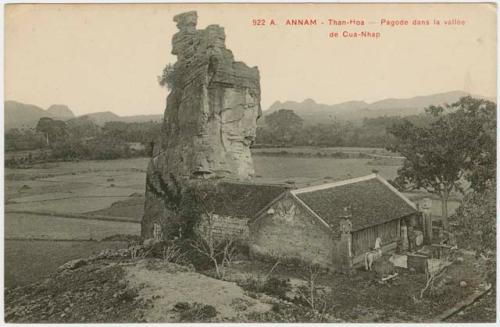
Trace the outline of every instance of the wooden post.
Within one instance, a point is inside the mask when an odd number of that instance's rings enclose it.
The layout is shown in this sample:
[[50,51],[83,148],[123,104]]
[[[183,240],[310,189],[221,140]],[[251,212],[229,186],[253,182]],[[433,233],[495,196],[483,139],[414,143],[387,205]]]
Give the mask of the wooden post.
[[428,198],[424,198],[420,207],[420,210],[423,224],[424,242],[426,244],[431,244],[432,242],[432,217],[431,212],[432,204],[432,200]]
[[340,224],[341,238],[340,255],[342,259],[342,270],[345,272],[350,272],[352,265],[353,252],[352,249],[352,223],[349,216],[347,216],[341,220]]
[[401,231],[402,249],[403,251],[407,251],[409,247],[408,236],[408,232],[406,223],[403,222],[403,224],[401,224]]

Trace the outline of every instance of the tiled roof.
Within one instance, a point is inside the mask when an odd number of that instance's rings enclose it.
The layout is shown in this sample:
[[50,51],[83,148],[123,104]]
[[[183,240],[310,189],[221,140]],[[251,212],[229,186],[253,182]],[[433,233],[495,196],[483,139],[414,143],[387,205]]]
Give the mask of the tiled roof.
[[208,206],[212,208],[214,213],[221,215],[242,218],[246,218],[253,219],[275,199],[284,193],[290,190],[290,186],[286,185],[268,184],[261,184],[251,183],[222,181],[217,184],[215,191],[207,198]]
[[360,230],[406,216],[416,212],[415,206],[411,204],[411,202],[398,192],[383,179],[376,175],[367,176],[346,181],[295,190],[291,192],[336,231],[338,225],[339,227],[340,220],[345,214],[344,207],[350,207],[352,227],[353,231]]

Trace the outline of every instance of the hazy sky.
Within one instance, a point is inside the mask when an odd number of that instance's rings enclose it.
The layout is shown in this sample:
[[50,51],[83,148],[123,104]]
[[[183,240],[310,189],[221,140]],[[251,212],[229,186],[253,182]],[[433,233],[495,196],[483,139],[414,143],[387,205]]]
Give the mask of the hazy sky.
[[[175,62],[175,56],[171,55],[171,37],[177,31],[172,15],[189,10],[198,10],[198,29],[217,23],[226,28],[226,46],[233,51],[236,59],[259,68],[261,75],[262,105],[264,110],[275,101],[313,99],[317,102],[330,104],[353,100],[373,101],[389,97],[399,98],[455,90],[463,90],[489,97],[496,97],[496,14],[494,4],[270,4],[125,4],[98,5],[78,4],[29,5],[6,5],[5,60],[5,99],[34,104],[46,108],[52,104],[66,104],[77,114],[109,110],[121,115],[152,114],[163,113],[167,91],[157,85],[157,77],[167,62]],[[329,39],[328,32],[358,31],[364,30],[382,33],[378,39],[348,38]],[[463,26],[411,26],[412,19],[458,19],[467,21]],[[342,20],[363,19],[371,24],[363,26],[328,26],[328,19]],[[318,26],[284,26],[286,18],[309,18],[317,20]],[[383,19],[409,19],[410,26],[395,27],[381,26],[379,21]],[[277,26],[252,26],[252,19],[275,19]]]

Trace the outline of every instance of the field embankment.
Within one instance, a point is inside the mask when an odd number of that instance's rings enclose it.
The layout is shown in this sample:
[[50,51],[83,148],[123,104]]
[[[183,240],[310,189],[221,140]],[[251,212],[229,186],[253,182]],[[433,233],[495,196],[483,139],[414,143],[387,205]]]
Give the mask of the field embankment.
[[119,249],[127,246],[127,242],[113,241],[105,241],[101,242],[91,241],[71,241],[37,240],[5,240],[5,277],[4,282],[6,288],[10,288],[27,285],[42,279],[53,273],[59,266],[72,259],[94,255],[106,249]]

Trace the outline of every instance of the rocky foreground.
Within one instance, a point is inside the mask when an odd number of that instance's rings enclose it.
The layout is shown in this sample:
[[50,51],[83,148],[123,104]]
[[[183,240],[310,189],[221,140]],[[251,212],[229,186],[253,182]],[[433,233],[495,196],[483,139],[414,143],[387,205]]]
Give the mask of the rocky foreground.
[[[308,296],[303,289],[308,285],[296,268],[291,268],[284,264],[278,266],[246,260],[235,261],[227,271],[224,280],[214,278],[211,270],[197,270],[187,262],[181,265],[156,257],[145,258],[144,254],[155,248],[155,244],[131,246],[127,249],[107,250],[96,256],[71,261],[63,265],[47,279],[25,286],[5,290],[5,318],[7,322],[16,323],[161,322],[339,322],[343,321],[358,322],[435,322],[441,320],[438,316],[480,291],[485,282],[484,260],[463,252],[463,257],[447,268],[432,294],[422,298],[418,296],[425,285],[425,275],[401,270],[398,277],[382,284],[373,272],[355,271],[350,275],[325,273],[317,281],[317,307],[314,311],[307,303]],[[484,299],[465,309],[460,309],[449,321],[495,321],[495,297],[486,295]]]
[[[217,280],[195,272],[191,267],[183,266],[157,259],[124,260],[110,259],[84,260],[80,259],[69,262],[44,281],[6,291],[6,322],[38,323],[47,322],[53,323],[100,322],[178,322],[193,319],[217,321],[242,321],[250,313],[270,311],[271,306],[245,295],[242,289],[234,283]],[[194,309],[202,313],[193,312],[192,316],[185,312]],[[202,310],[207,310],[205,317]]]
[[[272,319],[273,314],[277,320],[290,319],[275,313],[278,304],[282,307],[290,307],[293,312],[297,307],[264,294],[250,294],[235,283],[216,279],[196,272],[192,266],[180,265],[155,258],[147,258],[131,259],[129,249],[114,251],[106,251],[97,256],[71,261],[62,266],[47,279],[27,286],[5,290],[5,320],[11,323],[79,323],[98,322],[102,323],[121,322],[250,322],[262,319]],[[321,316],[322,321],[336,321],[330,316]],[[303,315],[302,309],[298,314]]]

